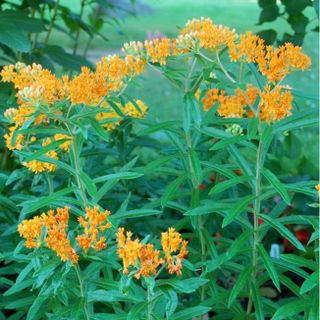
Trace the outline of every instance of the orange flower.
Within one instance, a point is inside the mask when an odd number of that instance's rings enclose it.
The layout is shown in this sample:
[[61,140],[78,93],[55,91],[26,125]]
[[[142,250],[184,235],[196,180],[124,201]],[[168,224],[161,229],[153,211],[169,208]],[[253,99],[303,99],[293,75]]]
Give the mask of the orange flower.
[[44,223],[44,214],[40,216],[36,216],[33,218],[28,220],[24,220],[18,225],[18,229],[19,235],[25,239],[25,245],[26,247],[31,249],[40,247],[41,244],[41,240],[42,230],[45,224]]
[[254,104],[254,103],[258,96],[259,90],[251,85],[249,84],[246,89],[246,91],[239,89],[235,89],[235,95],[229,96],[225,95],[225,91],[218,89],[219,88],[210,89],[207,91],[205,96],[202,100],[204,108],[207,111],[216,103],[220,104],[218,106],[217,112],[220,116],[225,117],[243,118],[248,110],[247,106]]
[[118,256],[122,259],[123,267],[123,273],[127,274],[129,273],[129,269],[127,269],[131,266],[136,267],[138,267],[138,262],[142,245],[138,239],[134,240],[132,240],[132,232],[128,231],[125,234],[125,229],[123,228],[119,228],[117,234],[118,243],[117,248],[117,252]]
[[155,63],[157,62],[161,64],[159,65],[165,65],[166,63],[166,59],[170,56],[175,55],[176,50],[176,41],[168,39],[169,38],[164,38],[160,39],[156,38],[150,41],[145,41],[145,46],[147,55],[147,59],[150,58],[151,62]]
[[174,228],[169,228],[167,232],[163,232],[161,235],[161,243],[163,251],[165,255],[165,258],[168,264],[169,273],[171,274],[176,273],[177,275],[181,275],[182,264],[182,260],[187,256],[188,252],[186,248],[188,242],[182,239],[181,235],[177,232],[176,232]]
[[308,69],[311,65],[311,61],[309,57],[302,53],[302,48],[294,45],[290,43],[286,43],[286,44],[274,49],[270,46],[266,46],[266,52],[264,56],[260,56],[257,60],[260,72],[267,77],[268,81],[274,83],[283,80],[286,75],[295,70],[304,70]]
[[87,206],[85,217],[79,217],[78,220],[81,225],[84,229],[84,233],[76,238],[79,245],[86,253],[91,246],[95,251],[99,251],[107,247],[106,239],[103,235],[99,237],[99,233],[100,233],[107,229],[111,228],[111,223],[107,221],[109,214],[110,216],[110,211],[107,210],[103,212],[99,212],[98,207],[91,208]]
[[232,41],[229,45],[229,54],[231,61],[252,62],[256,62],[258,58],[264,56],[264,49],[265,51],[264,41],[260,37],[256,35],[252,35],[251,31],[246,33],[239,36],[240,40],[237,44]]
[[136,278],[139,279],[141,275],[145,277],[149,277],[153,275],[156,275],[157,271],[157,269],[160,265],[164,263],[163,259],[159,258],[159,254],[160,254],[159,250],[154,250],[154,248],[153,244],[142,244],[139,256],[140,268],[136,274],[135,275]]
[[286,91],[282,92],[282,86],[277,86],[272,89],[267,85],[264,91],[260,93],[260,105],[259,109],[260,113],[260,118],[268,122],[268,123],[280,120],[290,115],[291,113],[293,97],[290,91]]
[[50,209],[46,214],[44,213],[40,216],[36,216],[32,219],[23,221],[18,227],[18,232],[26,241],[25,246],[28,248],[38,248],[42,244],[41,240],[42,230],[45,226],[47,232],[43,242],[46,243],[47,247],[55,251],[62,261],[70,260],[73,264],[77,264],[78,260],[78,256],[75,250],[73,249],[67,236],[67,232],[69,216],[69,207],[59,208],[55,211]]
[[70,207],[65,207],[63,208],[57,208],[56,213],[52,210],[48,211],[47,216],[45,219],[45,225],[47,229],[47,236],[45,240],[48,247],[49,248],[56,252],[62,261],[70,260],[73,264],[77,264],[78,260],[78,256],[75,250],[73,249],[69,240],[67,237],[67,232],[69,216]]
[[[212,50],[220,50],[234,42],[235,36],[235,31],[231,30],[227,27],[220,25],[214,25],[211,19],[202,17],[201,19],[193,19],[190,21],[188,21],[185,28],[181,30],[180,35],[184,37],[188,36],[195,39],[199,42],[199,47]],[[181,44],[181,37],[179,41]]]

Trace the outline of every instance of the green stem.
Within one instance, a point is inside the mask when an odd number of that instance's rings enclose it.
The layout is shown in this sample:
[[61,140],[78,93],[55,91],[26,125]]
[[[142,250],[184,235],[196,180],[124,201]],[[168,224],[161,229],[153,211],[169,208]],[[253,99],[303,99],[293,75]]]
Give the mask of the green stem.
[[73,162],[75,171],[75,175],[76,181],[82,197],[83,202],[84,200],[84,205],[87,206],[88,202],[88,201],[85,190],[83,186],[82,182],[80,178],[80,168],[78,158],[78,153],[76,145],[76,137],[73,133],[68,124],[66,122],[66,126],[68,130],[68,131],[72,138],[72,143],[71,148],[74,160]]
[[152,302],[152,297],[153,295],[152,290],[149,284],[147,287],[147,301],[148,305],[147,310],[147,320],[152,320],[153,317],[152,314],[153,307]]
[[248,304],[247,309],[247,316],[249,317],[252,311],[253,301],[253,293],[252,286],[255,285],[257,273],[257,267],[258,253],[257,248],[259,240],[258,229],[258,215],[260,212],[261,203],[260,199],[261,187],[261,171],[263,166],[262,159],[263,144],[260,137],[258,148],[256,163],[255,191],[255,197],[253,215],[253,223],[254,235],[252,253],[252,271],[251,284]]
[[80,271],[78,266],[74,266],[77,276],[79,283],[81,297],[84,299],[84,309],[85,315],[87,320],[90,320],[90,318],[87,304],[84,291],[82,277],[81,279]]
[[[79,27],[76,34],[74,47],[73,50],[73,55],[76,55],[78,47],[79,42],[79,38],[81,29],[80,26]],[[83,14],[86,0],[82,0],[81,2],[81,6],[80,11],[79,18],[81,21]]]
[[232,83],[236,83],[236,82],[230,75],[224,67],[222,63],[221,62],[218,51],[215,52],[216,56],[217,62],[219,66],[225,75]]
[[57,0],[55,4],[53,14],[51,18],[50,23],[47,34],[45,39],[44,44],[47,45],[51,34],[53,29],[54,24],[57,14],[57,13],[59,6],[59,1],[61,0]]

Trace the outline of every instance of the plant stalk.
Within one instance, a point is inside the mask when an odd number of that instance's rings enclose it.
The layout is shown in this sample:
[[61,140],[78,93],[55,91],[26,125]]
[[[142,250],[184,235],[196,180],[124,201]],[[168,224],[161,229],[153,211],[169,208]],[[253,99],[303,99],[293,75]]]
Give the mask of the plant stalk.
[[90,318],[87,304],[84,291],[82,277],[81,279],[80,271],[78,266],[74,266],[74,267],[76,271],[77,276],[79,283],[81,297],[84,299],[84,309],[85,315],[87,320],[90,320]]
[[149,284],[147,286],[147,301],[148,305],[147,310],[147,320],[152,320],[153,317],[152,314],[153,307],[152,302],[152,297],[153,295],[152,290]]
[[259,240],[258,229],[258,214],[260,213],[261,203],[260,199],[261,187],[261,171],[263,166],[262,159],[263,144],[260,137],[257,153],[256,165],[255,188],[255,197],[253,213],[253,221],[254,235],[252,253],[252,273],[250,291],[249,299],[247,309],[247,315],[249,318],[252,311],[253,301],[253,294],[252,285],[254,285],[256,281],[257,262],[258,258],[258,253],[257,248]]
[[[80,26],[79,27],[76,34],[74,47],[73,48],[73,55],[76,55],[78,47],[79,42],[79,38],[81,29]],[[82,0],[81,3],[81,4],[80,12],[79,17],[81,21],[83,14],[86,1],[87,0]]]
[[51,18],[49,28],[45,39],[44,44],[47,45],[53,29],[54,24],[57,14],[59,6],[59,4],[60,0],[57,0],[55,4],[53,14]]

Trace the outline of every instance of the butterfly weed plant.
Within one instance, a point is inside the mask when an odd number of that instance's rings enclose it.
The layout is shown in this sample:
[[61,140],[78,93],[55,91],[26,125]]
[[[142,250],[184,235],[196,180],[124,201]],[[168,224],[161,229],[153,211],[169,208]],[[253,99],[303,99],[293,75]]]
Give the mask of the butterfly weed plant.
[[[274,156],[271,147],[284,135],[289,135],[290,131],[317,125],[317,113],[313,110],[302,110],[294,100],[302,92],[286,85],[286,77],[295,72],[306,71],[312,63],[299,47],[289,43],[276,47],[267,46],[262,39],[250,32],[239,34],[227,27],[215,24],[208,18],[190,20],[175,39],[163,38],[125,44],[121,54],[102,58],[93,70],[83,66],[79,74],[58,77],[38,64],[26,65],[22,63],[5,66],[1,72],[1,81],[11,83],[15,89],[16,107],[5,110],[4,117],[8,130],[4,137],[8,148],[20,167],[6,177],[7,196],[4,205],[8,222],[2,238],[10,244],[2,254],[5,291],[1,300],[3,319],[212,319],[318,319],[318,221],[312,207],[317,207],[316,181],[288,182],[267,167]],[[165,121],[150,120],[147,116],[149,110],[160,106],[146,105],[140,98],[128,95],[128,90],[149,67],[165,76],[185,96],[178,107],[182,118]],[[284,215],[298,194],[303,194],[310,207],[305,214]],[[302,225],[311,229],[311,237],[305,242],[300,241],[294,230]],[[292,253],[286,253],[278,243],[281,238],[293,245]]]

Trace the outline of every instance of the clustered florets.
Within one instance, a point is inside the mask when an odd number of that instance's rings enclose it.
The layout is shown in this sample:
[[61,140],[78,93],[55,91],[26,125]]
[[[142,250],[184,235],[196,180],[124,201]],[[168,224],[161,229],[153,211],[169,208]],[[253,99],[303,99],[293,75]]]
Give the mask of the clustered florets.
[[162,253],[158,250],[154,250],[154,245],[149,243],[147,244],[141,243],[139,239],[132,240],[133,233],[129,231],[125,232],[125,228],[119,228],[117,234],[118,243],[117,246],[117,252],[123,263],[123,273],[128,274],[131,266],[135,277],[139,279],[141,275],[145,277],[154,276],[157,274],[159,265],[166,265],[170,274],[182,275],[182,261],[186,258],[188,251],[186,247],[188,242],[182,239],[181,235],[173,228],[169,228],[168,231],[161,234],[161,239]]
[[[217,53],[226,49],[232,62],[247,63],[255,63],[259,70],[268,82],[262,90],[248,84],[246,91],[239,88],[231,95],[224,91],[217,88],[210,88],[201,94],[204,110],[209,110],[214,104],[218,103],[217,114],[227,118],[258,117],[263,121],[274,122],[291,115],[293,96],[286,86],[280,84],[287,75],[296,70],[304,70],[310,67],[311,63],[310,58],[302,52],[300,47],[287,43],[277,48],[265,45],[260,37],[249,32],[237,35],[235,31],[221,25],[215,25],[210,18],[202,18],[189,20],[176,39],[158,38],[143,42],[132,42],[125,44],[122,50],[126,55],[122,57],[115,55],[104,57],[96,65],[95,72],[84,66],[80,74],[70,78],[66,76],[58,78],[40,65],[36,64],[29,66],[22,63],[6,66],[1,70],[2,82],[12,82],[17,90],[18,109],[9,108],[4,114],[10,124],[9,131],[5,136],[7,147],[11,150],[19,150],[39,140],[35,137],[29,138],[19,132],[22,126],[28,121],[32,121],[33,125],[47,125],[52,121],[59,121],[49,117],[50,112],[44,113],[40,110],[45,106],[49,111],[57,102],[64,101],[71,106],[82,104],[92,107],[98,106],[106,110],[97,114],[96,119],[108,130],[112,130],[121,123],[123,116],[140,118],[145,116],[147,108],[142,101],[136,100],[135,105],[130,102],[124,105],[116,105],[123,115],[118,114],[103,98],[122,92],[127,82],[143,72],[147,63],[156,63],[164,66],[170,57],[190,52],[199,53],[203,50]],[[36,173],[55,170],[56,165],[43,161],[34,160],[30,163],[25,161],[24,165]],[[65,140],[59,148],[64,151],[68,151],[72,143],[72,137],[62,131],[59,135],[49,138],[53,141]],[[58,159],[58,151],[45,153],[46,158]],[[56,108],[51,112],[56,116],[63,115],[63,109]],[[217,78],[216,74],[212,72],[210,77]],[[42,145],[47,143],[43,141]]]
[[[70,260],[73,264],[77,264],[79,257],[76,249],[72,246],[68,236],[69,207],[65,207],[63,208],[59,208],[55,211],[51,209],[47,212],[28,220],[24,220],[19,224],[18,229],[19,235],[25,239],[25,246],[28,248],[38,248],[43,245],[45,245],[56,253],[60,257],[62,261]],[[84,232],[76,237],[76,240],[80,248],[87,252],[89,248],[93,248],[96,252],[107,247],[106,238],[100,234],[107,229],[111,228],[111,223],[108,221],[109,211],[100,212],[97,207],[91,208],[87,206],[85,216],[78,219],[80,226],[84,228]]]

